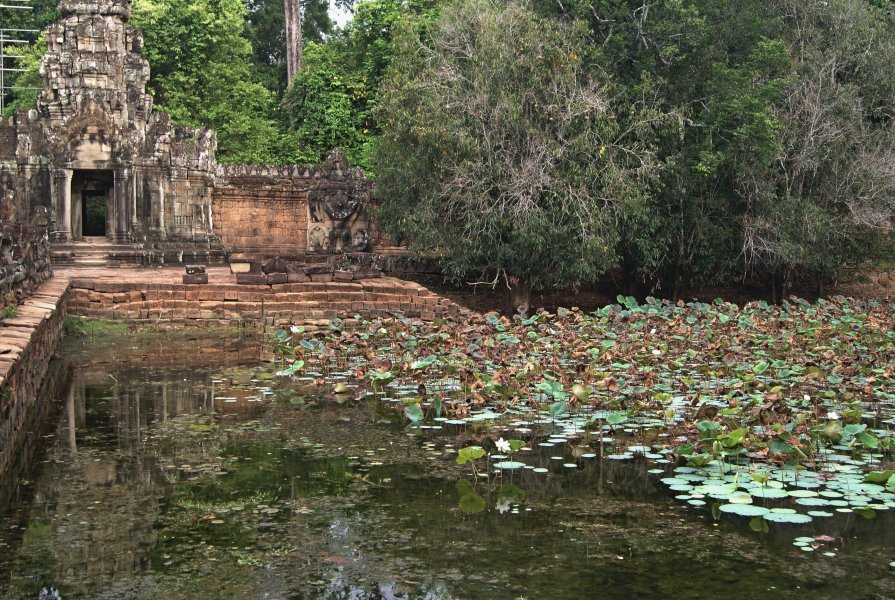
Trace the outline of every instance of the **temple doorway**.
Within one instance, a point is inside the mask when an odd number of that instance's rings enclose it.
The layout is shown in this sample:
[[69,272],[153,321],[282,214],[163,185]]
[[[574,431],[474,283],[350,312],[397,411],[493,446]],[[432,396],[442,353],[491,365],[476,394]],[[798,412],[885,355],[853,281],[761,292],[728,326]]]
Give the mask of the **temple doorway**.
[[72,233],[75,238],[100,237],[106,237],[109,230],[107,226],[114,185],[114,175],[112,171],[104,170],[75,170],[72,179]]

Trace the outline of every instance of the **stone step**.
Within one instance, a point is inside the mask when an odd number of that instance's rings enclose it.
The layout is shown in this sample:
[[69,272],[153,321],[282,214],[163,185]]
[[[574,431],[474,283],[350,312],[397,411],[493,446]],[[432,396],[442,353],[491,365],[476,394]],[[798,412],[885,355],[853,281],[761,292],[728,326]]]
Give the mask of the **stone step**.
[[192,247],[188,244],[182,247],[173,246],[161,249],[147,249],[131,245],[115,244],[107,241],[102,243],[92,243],[80,242],[53,245],[50,253],[52,264],[58,267],[100,267],[104,266],[115,267],[128,265],[167,264],[173,265],[197,263],[213,264],[226,262],[226,253],[218,248]]
[[83,244],[54,244],[50,250],[54,252],[99,252],[122,251],[135,251],[134,247],[130,245],[112,244],[101,245]]
[[50,252],[51,256],[55,255],[62,256],[91,255],[100,255],[104,256],[109,254],[111,250],[107,249],[72,248],[70,249],[66,249],[52,248]]

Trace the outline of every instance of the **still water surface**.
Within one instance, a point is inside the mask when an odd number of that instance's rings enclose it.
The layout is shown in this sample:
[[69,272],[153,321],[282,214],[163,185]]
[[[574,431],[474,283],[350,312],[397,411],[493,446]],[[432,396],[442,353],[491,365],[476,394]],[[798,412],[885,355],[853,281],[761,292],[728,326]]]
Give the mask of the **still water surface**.
[[[48,390],[56,407],[38,440],[38,456],[0,516],[0,598],[38,598],[42,589],[56,588],[62,598],[410,599],[747,598],[895,598],[895,576],[888,565],[895,557],[892,514],[881,514],[871,522],[853,514],[824,522],[824,534],[834,529],[841,539],[811,554],[791,545],[795,536],[815,534],[811,526],[776,525],[767,533],[750,531],[747,520],[730,514],[715,522],[710,511],[680,506],[649,471],[655,464],[572,459],[561,446],[527,454],[525,461],[548,468],[550,473],[514,472],[490,480],[454,463],[455,449],[482,442],[483,432],[408,430],[395,410],[372,400],[334,397],[312,387],[291,387],[275,380],[257,342],[233,337],[190,338],[181,334],[177,340],[152,336],[67,345],[55,387]],[[835,558],[820,555],[835,549]]]

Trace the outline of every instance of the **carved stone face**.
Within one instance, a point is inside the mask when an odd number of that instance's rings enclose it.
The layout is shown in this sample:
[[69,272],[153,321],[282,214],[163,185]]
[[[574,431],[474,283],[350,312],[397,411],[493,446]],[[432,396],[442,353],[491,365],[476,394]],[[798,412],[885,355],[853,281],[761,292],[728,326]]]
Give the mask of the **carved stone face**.
[[32,212],[31,223],[32,227],[39,227],[44,228],[49,226],[48,209],[44,206],[36,206]]
[[340,150],[336,148],[329,153],[324,163],[323,170],[329,180],[342,180],[346,178],[348,174],[349,168],[347,160]]
[[345,192],[336,192],[323,200],[324,205],[324,209],[332,221],[339,222],[343,222],[349,218],[357,209],[359,205],[359,201],[351,197]]

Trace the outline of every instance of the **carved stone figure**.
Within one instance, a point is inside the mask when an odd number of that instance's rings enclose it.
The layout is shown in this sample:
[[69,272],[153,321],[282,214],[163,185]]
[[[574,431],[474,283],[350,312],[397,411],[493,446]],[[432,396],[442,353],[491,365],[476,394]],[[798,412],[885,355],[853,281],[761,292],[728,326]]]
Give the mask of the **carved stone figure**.
[[309,249],[318,252],[336,253],[368,251],[370,242],[368,233],[369,223],[365,210],[369,199],[369,187],[366,179],[351,171],[346,159],[339,149],[335,149],[328,156],[322,168],[317,185],[308,193],[309,220],[310,224],[308,237]]

